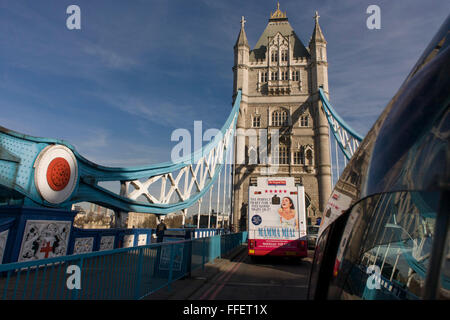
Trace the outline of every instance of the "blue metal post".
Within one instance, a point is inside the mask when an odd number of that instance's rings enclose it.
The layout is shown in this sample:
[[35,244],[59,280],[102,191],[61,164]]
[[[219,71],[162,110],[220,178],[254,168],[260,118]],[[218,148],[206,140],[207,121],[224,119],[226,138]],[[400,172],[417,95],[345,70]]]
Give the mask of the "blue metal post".
[[11,270],[7,272],[7,277],[4,289],[3,298],[4,301],[6,299],[6,295],[9,282],[10,276],[12,272]]
[[17,274],[17,276],[14,289],[13,295],[12,299],[15,299],[17,289],[20,278],[21,270],[19,270]]
[[[74,288],[72,294],[72,298],[73,300],[77,300],[78,298],[79,291],[83,289],[81,286],[81,278],[80,280],[80,289]],[[80,269],[80,275],[82,278],[83,274],[81,271],[83,266],[83,264],[84,259],[80,258],[78,265]]]
[[43,277],[41,281],[41,287],[39,291],[39,299],[43,298],[42,297],[43,290],[45,282],[47,266],[47,264],[44,265]]
[[173,269],[174,256],[175,254],[174,244],[167,244],[171,246],[170,256],[169,269],[168,286],[168,291],[172,290],[171,289],[170,285],[172,281]]
[[22,295],[22,299],[24,299],[27,287],[28,287],[28,283],[30,268],[27,268],[27,271],[24,285],[24,289]]
[[205,259],[206,252],[205,245],[205,238],[202,238],[202,271],[204,271]]
[[139,299],[140,295],[140,286],[141,282],[142,266],[143,252],[142,248],[139,248],[138,268],[136,281],[137,281],[135,293],[135,298],[136,300]]

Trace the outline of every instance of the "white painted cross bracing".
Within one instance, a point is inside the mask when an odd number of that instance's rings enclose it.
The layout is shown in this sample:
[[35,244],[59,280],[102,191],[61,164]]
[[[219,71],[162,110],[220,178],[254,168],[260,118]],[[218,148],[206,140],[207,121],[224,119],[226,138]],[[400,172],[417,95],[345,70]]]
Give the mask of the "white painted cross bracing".
[[[124,185],[124,190],[123,195],[132,200],[136,200],[143,195],[148,203],[161,204],[175,203],[172,198],[175,193],[178,197],[180,202],[187,200],[204,189],[206,184],[215,177],[216,171],[221,169],[221,164],[225,161],[224,156],[230,145],[234,134],[234,122],[233,120],[217,145],[208,152],[199,158],[196,163],[188,163],[177,172],[179,173],[174,172],[157,175],[150,177],[144,181],[136,180],[120,182]],[[156,192],[150,187],[160,180],[161,185],[160,192]],[[130,185],[135,189],[130,191]]]

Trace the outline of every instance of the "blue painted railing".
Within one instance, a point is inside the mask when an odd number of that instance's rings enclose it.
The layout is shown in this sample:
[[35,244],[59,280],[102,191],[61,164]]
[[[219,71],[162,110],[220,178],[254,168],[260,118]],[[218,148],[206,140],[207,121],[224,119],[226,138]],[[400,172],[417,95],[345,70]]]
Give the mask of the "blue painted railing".
[[[166,286],[170,287],[171,283],[187,275],[198,268],[204,268],[205,264],[229,252],[241,244],[247,241],[247,232],[225,234],[189,240],[160,243],[130,248],[126,248],[39,260],[27,262],[0,265],[0,298],[4,300],[40,299],[49,300],[59,300],[124,299],[141,299]],[[67,271],[69,266],[79,266],[79,289],[77,289],[77,270],[73,274]]]

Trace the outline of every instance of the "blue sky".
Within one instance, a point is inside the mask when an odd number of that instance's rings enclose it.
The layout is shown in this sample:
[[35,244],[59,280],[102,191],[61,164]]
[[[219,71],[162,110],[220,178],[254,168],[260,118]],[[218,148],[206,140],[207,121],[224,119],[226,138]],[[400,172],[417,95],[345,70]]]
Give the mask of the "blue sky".
[[[175,128],[185,128],[193,132],[194,120],[203,120],[203,130],[221,127],[230,111],[232,99],[232,85],[233,47],[239,33],[241,16],[245,16],[247,38],[252,49],[265,27],[271,11],[275,10],[277,1],[267,0],[190,0],[130,0],[126,1],[104,0],[42,0],[36,1],[0,0],[0,111],[0,125],[19,132],[35,136],[63,139],[75,146],[78,152],[90,160],[106,166],[126,166],[151,164],[170,160],[170,151],[176,143],[169,140]],[[348,124],[361,134],[366,134],[402,82],[450,11],[450,2],[446,0],[376,1],[316,1],[282,0],[279,6],[306,47],[314,27],[313,18],[315,10],[319,10],[320,24],[328,43],[329,83],[331,103]],[[67,30],[66,25],[66,7],[76,3],[81,9],[81,30]],[[366,9],[371,3],[381,7],[381,30],[369,30],[366,26]]]
[[[94,162],[111,166],[139,165],[169,160],[171,148],[176,144],[169,139],[175,128],[193,129],[194,120],[202,120],[204,129],[221,127],[231,108],[233,49],[240,27],[241,15],[246,17],[246,33],[252,48],[266,26],[271,11],[276,9],[276,1],[149,0],[109,1],[64,0],[16,1],[0,0],[0,123],[7,128],[31,135],[68,140],[83,155]],[[313,13],[318,9],[322,29],[328,42],[329,82],[331,102],[343,118],[358,132],[365,134],[394,94],[421,53],[450,11],[450,3],[446,1],[285,1],[279,3],[302,42],[307,45],[313,29]],[[66,7],[76,3],[81,9],[81,30],[71,31],[66,28]],[[376,3],[381,9],[381,30],[366,29],[366,7]]]

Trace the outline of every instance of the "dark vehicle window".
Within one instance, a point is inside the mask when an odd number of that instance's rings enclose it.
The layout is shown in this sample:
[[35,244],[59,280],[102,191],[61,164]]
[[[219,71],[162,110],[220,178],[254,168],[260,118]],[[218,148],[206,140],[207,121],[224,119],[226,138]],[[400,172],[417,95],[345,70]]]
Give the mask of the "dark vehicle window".
[[334,258],[338,249],[339,240],[341,237],[349,215],[349,210],[341,215],[322,232],[317,243],[312,267],[310,277],[310,284],[308,294],[308,299],[321,300],[326,299],[332,274],[331,271],[335,263]]
[[309,288],[308,295],[308,299],[313,299],[316,293],[315,291],[317,287],[317,283],[319,276],[319,272],[323,258],[323,254],[324,254],[329,232],[330,228],[329,226],[320,236],[317,241],[317,243],[311,270]]
[[[332,299],[381,299],[385,300],[396,299],[418,299],[422,297],[433,240],[433,235],[437,210],[439,202],[439,192],[396,192],[380,194],[364,199],[353,207],[343,234],[336,258],[336,262],[328,297]],[[443,279],[449,280],[448,274],[443,274]]]

